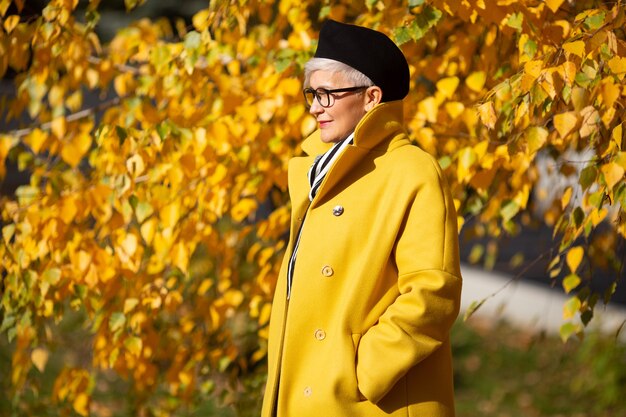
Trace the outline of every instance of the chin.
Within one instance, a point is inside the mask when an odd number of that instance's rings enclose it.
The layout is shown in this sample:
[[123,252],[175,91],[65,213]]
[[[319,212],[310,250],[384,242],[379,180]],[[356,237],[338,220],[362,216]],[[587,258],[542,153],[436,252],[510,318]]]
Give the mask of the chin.
[[323,134],[325,133],[323,132],[322,131],[321,140],[322,142],[327,143],[335,143],[339,141],[340,141],[340,137],[336,135]]

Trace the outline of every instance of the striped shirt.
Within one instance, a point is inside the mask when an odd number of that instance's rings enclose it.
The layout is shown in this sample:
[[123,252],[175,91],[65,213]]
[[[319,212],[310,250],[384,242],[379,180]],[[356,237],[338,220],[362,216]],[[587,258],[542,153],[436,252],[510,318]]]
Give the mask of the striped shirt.
[[[308,172],[308,179],[311,188],[309,194],[309,200],[312,202],[316,194],[327,173],[343,151],[350,145],[354,143],[354,132],[344,140],[336,143],[333,147],[323,154],[316,157],[314,162]],[[304,218],[299,230],[289,262],[288,266],[287,299],[290,299],[295,263],[298,249],[304,223]]]

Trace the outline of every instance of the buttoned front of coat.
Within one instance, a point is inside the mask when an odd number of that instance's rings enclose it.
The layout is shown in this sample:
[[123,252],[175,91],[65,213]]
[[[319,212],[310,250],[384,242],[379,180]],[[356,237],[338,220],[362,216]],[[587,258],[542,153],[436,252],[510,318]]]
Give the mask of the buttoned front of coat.
[[[402,126],[402,101],[381,104],[365,115],[355,129],[355,145],[348,146],[328,172],[312,203],[308,200],[307,172],[315,157],[327,149],[319,140],[319,133],[307,138],[302,147],[310,156],[294,158],[289,164],[289,187],[292,204],[291,236],[277,283],[270,323],[268,377],[262,417],[336,417],[381,416],[450,417],[454,415],[454,406],[449,331],[458,313],[461,287],[456,219],[453,202],[438,164],[431,156],[411,144]],[[301,234],[294,271],[291,295],[287,301],[287,263],[300,227]]]

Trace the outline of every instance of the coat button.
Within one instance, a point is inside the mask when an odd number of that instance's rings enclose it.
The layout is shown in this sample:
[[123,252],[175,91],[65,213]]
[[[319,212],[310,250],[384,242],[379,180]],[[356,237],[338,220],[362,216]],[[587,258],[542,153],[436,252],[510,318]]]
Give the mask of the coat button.
[[325,339],[326,335],[325,331],[321,330],[322,329],[317,329],[315,332],[315,338],[319,341],[321,341]]
[[305,386],[304,392],[303,390],[304,396],[309,397],[310,397],[312,393],[312,389],[311,388],[307,386],[306,388]]
[[340,216],[342,215],[344,211],[344,207],[340,205],[338,205],[333,208],[333,215],[336,216]]
[[327,265],[322,268],[322,275],[326,276],[324,277],[329,277],[333,275],[334,274],[334,270],[329,266]]

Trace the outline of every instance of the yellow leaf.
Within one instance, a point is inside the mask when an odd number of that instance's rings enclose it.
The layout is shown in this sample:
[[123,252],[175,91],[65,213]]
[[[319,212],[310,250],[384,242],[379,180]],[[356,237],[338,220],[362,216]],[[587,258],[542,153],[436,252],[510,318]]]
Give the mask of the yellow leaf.
[[476,162],[477,158],[475,151],[470,147],[466,147],[459,150],[458,155],[457,175],[460,181],[466,181],[468,180],[467,176],[469,175],[470,169]]
[[180,204],[178,201],[174,201],[161,209],[160,216],[162,224],[165,228],[169,228],[175,226],[178,221],[180,217]]
[[564,304],[563,309],[563,319],[567,320],[575,316],[575,314],[579,311],[581,306],[581,302],[578,298],[578,297],[575,296],[571,298]]
[[623,179],[625,171],[624,168],[615,162],[610,162],[610,163],[603,165],[600,169],[603,174],[608,188],[612,190],[619,181]]
[[575,111],[580,112],[585,107],[589,104],[589,94],[588,89],[576,86],[572,88],[571,95],[571,100],[574,105]]
[[496,117],[495,109],[493,103],[489,101],[483,104],[478,107],[478,112],[482,123],[488,127],[489,129],[493,129],[497,120],[497,115]]
[[299,98],[301,93],[301,81],[296,78],[288,78],[281,80],[276,89],[277,92],[290,96],[297,97]]
[[578,123],[578,117],[576,112],[571,111],[569,112],[562,113],[554,116],[554,125],[561,138],[564,138],[572,132],[576,127]]
[[133,356],[138,357],[140,354],[143,346],[142,339],[138,337],[134,336],[130,336],[132,337],[128,337],[124,342],[124,345],[126,348]]
[[7,17],[5,21],[4,22],[4,28],[8,35],[9,34],[10,34],[17,25],[19,23],[20,17],[17,15],[12,15],[8,17]]
[[136,298],[127,298],[124,303],[124,306],[123,310],[124,314],[126,314],[131,311],[139,304],[139,300]]
[[554,14],[557,11],[564,1],[565,0],[546,0],[546,4]]
[[139,154],[135,154],[129,158],[126,163],[127,169],[131,176],[131,177],[135,178],[139,176],[143,173],[145,169],[145,165],[143,159]]
[[70,166],[75,167],[79,164],[86,152],[90,149],[92,142],[91,136],[85,132],[78,132],[71,137],[70,141],[64,144],[61,154],[62,159]]
[[80,415],[84,417],[86,417],[89,413],[88,405],[89,403],[89,399],[87,395],[83,392],[82,392],[77,395],[72,404],[75,411]]
[[576,66],[573,62],[569,61],[565,61],[559,68],[559,72],[565,82],[568,86],[572,86],[575,80],[577,70]]
[[86,72],[87,85],[92,89],[96,87],[99,81],[100,77],[100,73],[96,70],[92,68],[88,68]]
[[431,123],[435,123],[437,121],[437,117],[438,105],[434,97],[429,97],[419,102],[418,107],[418,112],[425,117],[426,120]]
[[455,76],[451,77],[440,79],[436,84],[437,89],[442,95],[448,99],[452,98],[459,84],[459,78]]
[[612,78],[608,78],[603,81],[601,88],[601,95],[605,108],[611,108],[619,96],[620,94],[620,86],[614,83]]
[[531,154],[535,152],[541,148],[545,143],[548,137],[548,132],[546,128],[540,127],[532,127],[527,130],[526,134],[526,138],[528,146],[528,150]]
[[24,138],[25,143],[29,146],[34,153],[39,153],[43,144],[49,136],[45,132],[38,128],[36,128]]
[[244,297],[243,293],[239,290],[234,289],[230,289],[226,291],[226,292],[223,296],[225,303],[229,306],[237,307],[243,302],[244,298]]
[[626,57],[623,57],[615,56],[609,60],[608,63],[609,69],[615,74],[622,74],[626,73]]
[[193,379],[191,374],[189,372],[181,371],[178,375],[179,380],[183,386],[188,386],[192,383]]
[[566,257],[566,262],[569,268],[572,273],[576,273],[577,270],[583,258],[584,252],[583,248],[580,246],[575,246],[568,251]]
[[78,204],[76,197],[73,195],[67,195],[61,199],[59,206],[59,216],[65,224],[70,224],[78,212]]
[[269,322],[270,315],[271,311],[271,304],[267,303],[265,304],[264,304],[259,315],[258,321],[259,325],[263,326],[264,325]]
[[460,102],[448,102],[446,103],[445,104],[445,109],[452,119],[455,119],[462,114],[465,109],[465,106]]
[[582,58],[585,54],[585,43],[582,41],[573,41],[575,42],[570,42],[563,45],[563,49],[570,54],[572,54],[578,56]]
[[56,137],[60,139],[64,137],[66,130],[66,121],[65,117],[61,116],[54,118],[51,123],[51,129],[53,133]]
[[209,26],[211,19],[212,14],[209,9],[205,9],[196,13],[192,18],[192,23],[195,29],[199,32],[205,31]]
[[213,285],[213,280],[209,279],[204,279],[198,288],[197,293],[199,296],[203,296]]
[[526,63],[525,62],[524,69],[524,73],[529,75],[534,79],[538,78],[543,68],[543,62],[540,60],[533,60]]
[[596,208],[593,209],[590,214],[589,217],[594,227],[598,226],[606,217],[608,213],[608,209],[605,207],[601,207],[603,208],[599,210]]
[[599,125],[601,121],[598,113],[596,109],[592,106],[588,106],[583,108],[580,113],[582,117],[582,122],[579,131],[580,136],[584,138],[589,136],[598,130]]
[[[611,134],[612,139],[617,145],[620,150],[622,149],[623,123],[618,125],[612,130],[612,136]],[[626,168],[626,166],[623,167]]]
[[250,198],[244,198],[239,200],[231,210],[231,215],[233,219],[238,222],[243,220],[254,211],[257,207],[257,202]]
[[49,353],[46,349],[42,348],[37,348],[32,351],[31,356],[31,360],[35,366],[39,371],[43,373],[45,369],[47,362],[49,358]]
[[157,221],[155,218],[151,218],[143,223],[140,228],[140,232],[142,237],[147,244],[152,244],[156,231]]
[[309,115],[302,120],[300,128],[300,133],[302,137],[306,137],[310,135],[314,131],[317,126],[317,123],[316,119]]
[[480,92],[483,88],[486,81],[486,73],[483,71],[477,71],[472,73],[466,78],[465,82],[468,87],[472,90],[476,92]]
[[554,83],[553,72],[546,71],[540,79],[539,84],[549,96],[553,99],[556,97],[557,93]]
[[123,239],[120,246],[128,256],[132,256],[136,252],[138,245],[138,241],[137,236],[131,233],[127,233]]
[[571,186],[568,186],[565,190],[561,199],[561,206],[563,210],[568,206],[571,199],[572,194],[573,190]]

